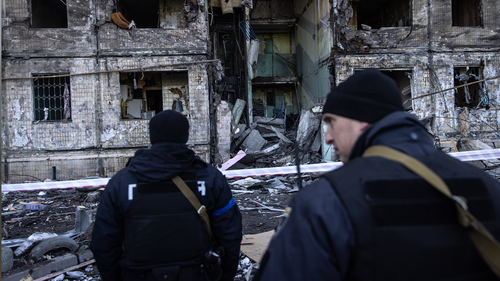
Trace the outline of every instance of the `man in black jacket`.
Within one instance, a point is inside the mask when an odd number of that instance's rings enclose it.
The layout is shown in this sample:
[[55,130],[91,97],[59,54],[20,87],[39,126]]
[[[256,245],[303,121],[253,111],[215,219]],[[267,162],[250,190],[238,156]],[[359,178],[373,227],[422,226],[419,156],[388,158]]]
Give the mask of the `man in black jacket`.
[[[200,280],[233,280],[238,267],[240,243],[242,236],[241,215],[236,205],[226,179],[218,170],[202,161],[186,145],[189,134],[189,123],[186,117],[176,111],[168,110],[159,113],[152,118],[149,125],[151,148],[138,150],[127,167],[118,172],[108,183],[102,196],[97,213],[90,247],[93,252],[102,280],[177,280],[181,281]],[[209,216],[210,229],[213,234],[212,238],[201,216],[204,207],[197,211],[172,180],[176,175],[180,177],[196,196],[200,204],[204,206]],[[212,239],[218,244],[211,243]]]
[[364,151],[375,145],[389,147],[419,160],[444,179],[452,193],[466,198],[470,212],[498,239],[500,235],[500,188],[497,180],[469,164],[461,162],[434,148],[433,142],[424,126],[412,115],[404,112],[400,92],[394,81],[377,70],[369,69],[356,73],[338,86],[328,96],[323,111],[323,120],[328,126],[324,141],[333,145],[344,165],[338,169],[325,174],[319,180],[300,191],[292,200],[285,213],[286,217],[276,231],[254,280],[453,280],[499,280],[483,260],[468,235],[467,230],[458,223],[455,204],[421,178],[399,163],[380,157],[363,157]]

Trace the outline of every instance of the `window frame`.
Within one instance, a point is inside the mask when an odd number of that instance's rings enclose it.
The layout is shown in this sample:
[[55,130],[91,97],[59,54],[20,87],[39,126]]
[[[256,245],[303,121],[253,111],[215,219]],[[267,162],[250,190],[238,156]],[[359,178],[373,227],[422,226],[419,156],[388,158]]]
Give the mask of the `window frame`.
[[[60,74],[33,74],[33,76],[38,78],[33,79],[32,86],[32,94],[33,104],[32,102],[33,118],[34,122],[72,122],[71,105],[71,81],[70,76],[61,76]],[[68,90],[67,97],[65,97],[65,88]],[[43,109],[40,103],[41,99],[43,103]],[[65,99],[69,99],[67,103],[65,103]],[[42,95],[40,95],[40,90],[42,91]]]

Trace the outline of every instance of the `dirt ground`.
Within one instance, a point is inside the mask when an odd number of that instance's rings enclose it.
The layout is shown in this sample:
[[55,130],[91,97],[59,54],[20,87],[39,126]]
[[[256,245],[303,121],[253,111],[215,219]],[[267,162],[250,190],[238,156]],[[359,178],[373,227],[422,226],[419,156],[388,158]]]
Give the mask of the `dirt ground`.
[[[8,240],[28,237],[32,234],[39,232],[62,234],[75,229],[75,212],[77,208],[85,209],[93,218],[97,209],[101,191],[97,190],[91,191],[82,191],[85,189],[69,189],[67,190],[30,191],[4,193],[2,196],[2,240]],[[290,190],[278,192],[270,190],[263,185],[254,188],[250,188],[242,193],[234,192],[234,198],[242,214],[243,222],[243,234],[255,234],[272,230],[280,223],[282,213],[291,198],[296,192]],[[44,260],[28,261],[29,250],[24,256],[15,257],[13,271],[28,268],[33,264]],[[92,225],[85,232],[73,238],[81,245],[89,245],[91,237]],[[67,250],[57,250],[49,253],[51,257],[59,256],[68,252]],[[244,280],[243,272],[239,272],[235,280]],[[39,205],[45,206],[42,210],[31,210]],[[246,259],[242,254],[241,260]]]

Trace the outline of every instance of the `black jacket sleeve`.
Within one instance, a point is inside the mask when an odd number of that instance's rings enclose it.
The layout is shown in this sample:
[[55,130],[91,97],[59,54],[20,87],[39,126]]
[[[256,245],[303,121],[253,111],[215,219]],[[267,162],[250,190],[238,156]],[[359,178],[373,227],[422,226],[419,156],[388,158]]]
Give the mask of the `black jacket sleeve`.
[[347,214],[335,192],[326,179],[319,179],[318,181],[306,187],[294,196],[285,214],[285,218],[274,235],[260,265],[260,268],[253,281],[264,280],[268,281],[285,280],[289,281],[314,280],[342,280],[345,276],[352,247],[354,243],[353,230]]
[[124,228],[122,215],[119,209],[119,202],[120,198],[119,194],[120,180],[120,172],[109,181],[102,195],[95,219],[90,248],[93,252],[96,263],[103,281],[121,280],[121,270],[119,260],[122,254],[122,245]]
[[223,276],[221,280],[226,281],[233,280],[236,273],[239,261],[239,255],[242,236],[242,220],[240,212],[232,196],[231,190],[225,177],[219,171],[212,167],[207,170],[211,175],[213,187],[211,186],[213,201],[213,205],[209,209],[210,220],[212,232],[218,244],[224,248],[225,256],[222,263]]

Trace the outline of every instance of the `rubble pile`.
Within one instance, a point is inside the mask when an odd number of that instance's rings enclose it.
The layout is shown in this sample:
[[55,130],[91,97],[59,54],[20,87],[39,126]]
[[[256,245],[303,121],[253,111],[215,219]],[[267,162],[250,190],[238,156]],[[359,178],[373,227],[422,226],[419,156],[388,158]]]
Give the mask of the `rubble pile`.
[[234,125],[234,134],[232,135],[231,152],[231,156],[236,156],[241,150],[247,155],[227,169],[233,170],[253,168],[278,167],[296,165],[296,149],[298,149],[299,160],[300,164],[319,163],[323,162],[320,152],[322,135],[320,130],[321,118],[320,109],[304,110],[299,117],[293,114],[287,115],[286,118],[275,118],[255,116],[255,122],[250,126],[243,124]]

